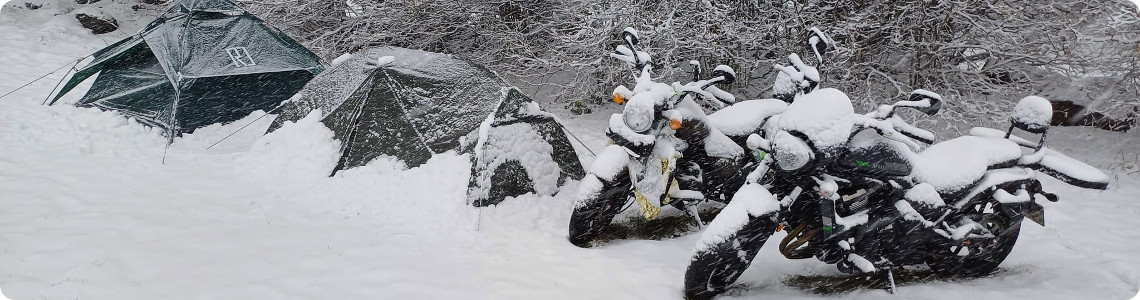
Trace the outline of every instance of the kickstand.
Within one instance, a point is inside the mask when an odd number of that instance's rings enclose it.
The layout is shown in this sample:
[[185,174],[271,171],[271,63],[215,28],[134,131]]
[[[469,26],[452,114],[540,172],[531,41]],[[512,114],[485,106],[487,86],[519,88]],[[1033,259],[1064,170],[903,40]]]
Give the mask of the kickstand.
[[704,222],[701,219],[697,207],[696,201],[686,201],[684,204],[685,209],[685,213],[691,217],[696,225],[698,229],[703,230],[705,226]]
[[895,282],[892,270],[891,269],[887,269],[886,276],[888,281],[888,285],[887,290],[889,294],[896,294],[896,289]]

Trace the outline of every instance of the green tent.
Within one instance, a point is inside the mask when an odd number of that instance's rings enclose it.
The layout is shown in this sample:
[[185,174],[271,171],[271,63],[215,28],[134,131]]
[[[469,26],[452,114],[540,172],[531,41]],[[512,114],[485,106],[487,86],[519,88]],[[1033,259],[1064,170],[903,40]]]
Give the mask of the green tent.
[[381,156],[394,157],[413,167],[423,164],[434,154],[449,151],[472,152],[473,163],[468,195],[469,202],[477,206],[496,204],[505,198],[531,192],[552,196],[568,180],[584,177],[584,170],[557,117],[540,109],[538,105],[485,67],[448,55],[394,47],[380,47],[363,50],[337,64],[315,78],[290,102],[286,103],[268,131],[274,131],[287,121],[297,121],[315,110],[321,110],[323,123],[334,132],[334,137],[341,142],[341,158],[332,172],[364,165]]
[[229,0],[181,0],[137,34],[113,44],[92,54],[93,59],[70,78],[51,102],[53,103],[89,77],[99,74],[89,91],[75,105],[118,111],[143,123],[165,129],[169,138],[215,123],[235,121],[257,110],[270,110],[297,92],[324,67],[317,56],[284,34],[245,11]]

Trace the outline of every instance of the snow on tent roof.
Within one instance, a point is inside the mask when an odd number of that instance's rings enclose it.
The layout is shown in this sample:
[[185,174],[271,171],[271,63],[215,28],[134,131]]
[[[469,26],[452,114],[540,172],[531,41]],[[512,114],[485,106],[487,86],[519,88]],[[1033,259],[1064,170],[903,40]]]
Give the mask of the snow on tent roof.
[[286,121],[298,121],[317,108],[322,112],[322,122],[333,131],[335,139],[341,141],[341,158],[332,172],[364,165],[381,156],[396,157],[412,168],[425,163],[433,154],[454,150],[475,151],[469,195],[476,205],[494,204],[506,197],[531,191],[551,195],[567,180],[584,176],[584,170],[556,117],[541,110],[538,105],[485,67],[449,55],[394,47],[377,47],[363,50],[317,76],[283,107],[268,131],[279,129]]
[[[495,108],[492,104],[498,103],[501,97],[501,88],[508,85],[492,72],[484,67],[444,54],[394,47],[380,47],[363,50],[315,79],[298,93],[303,95],[293,110],[286,106],[282,120],[298,120],[313,109],[321,109],[326,118],[349,99],[370,77],[378,59],[387,56],[394,57],[392,61],[379,69],[385,80],[381,83],[390,89],[394,97],[399,100],[407,119],[422,137],[426,146],[436,153],[443,152],[458,147],[458,138],[470,132]],[[276,129],[280,121],[270,130]]]
[[166,129],[169,137],[214,123],[235,121],[255,110],[270,110],[298,90],[325,67],[317,56],[284,34],[243,10],[231,0],[183,0],[176,3],[137,34],[94,53],[92,61],[77,71],[54,98],[53,103],[89,77],[99,74],[91,88],[75,105],[112,110],[137,118],[140,122]]

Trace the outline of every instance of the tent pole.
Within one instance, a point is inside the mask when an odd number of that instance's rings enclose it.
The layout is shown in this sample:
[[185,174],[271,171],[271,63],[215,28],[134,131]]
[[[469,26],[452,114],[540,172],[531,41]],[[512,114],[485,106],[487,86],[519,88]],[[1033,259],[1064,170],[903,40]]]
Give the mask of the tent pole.
[[[18,88],[7,93],[1,96],[0,95],[0,100],[7,96],[28,86],[33,83],[43,79],[44,78],[59,71],[59,70],[64,68],[68,64],[64,64],[51,72],[43,75],[36,79],[26,83]],[[87,57],[85,56],[76,60],[76,63]]]
[[168,151],[173,141],[176,130],[177,124],[177,117],[176,119],[178,103],[180,101],[182,82],[180,81],[178,86],[176,86],[175,100],[173,101],[172,106],[170,121],[168,124],[167,137],[167,143],[164,149],[162,160],[161,164],[165,164],[165,159]]
[[[67,79],[67,75],[71,73],[83,58],[79,58],[81,59],[76,60],[72,67],[60,80],[51,91],[41,104],[42,105],[49,105],[48,101],[63,82]],[[55,101],[53,101],[49,104],[54,104]]]

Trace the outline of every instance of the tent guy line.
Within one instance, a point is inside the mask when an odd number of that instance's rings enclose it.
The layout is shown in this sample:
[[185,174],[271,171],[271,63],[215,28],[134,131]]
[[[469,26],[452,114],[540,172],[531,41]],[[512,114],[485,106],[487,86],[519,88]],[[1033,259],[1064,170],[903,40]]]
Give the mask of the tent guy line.
[[[52,89],[52,93],[54,93],[66,79],[69,74],[74,71],[78,70],[76,68],[81,61],[90,55],[79,58],[72,65],[71,69],[67,71],[67,73],[62,77]],[[42,105],[47,104],[51,97],[51,92],[48,95],[41,104]],[[58,71],[63,67],[56,69],[53,73]]]
[[[84,56],[77,59],[73,61],[69,61],[69,62],[48,73],[43,75],[38,78],[28,82],[21,86],[3,95],[0,95],[0,100],[40,80],[57,72],[65,67],[70,64],[76,64],[89,56],[88,56]],[[54,93],[54,87],[53,90]]]
[[216,142],[205,148],[210,149],[215,146],[226,140],[251,125],[255,123],[263,118],[272,114],[285,105],[278,105],[278,106],[262,115],[250,122],[229,134],[224,137]]

